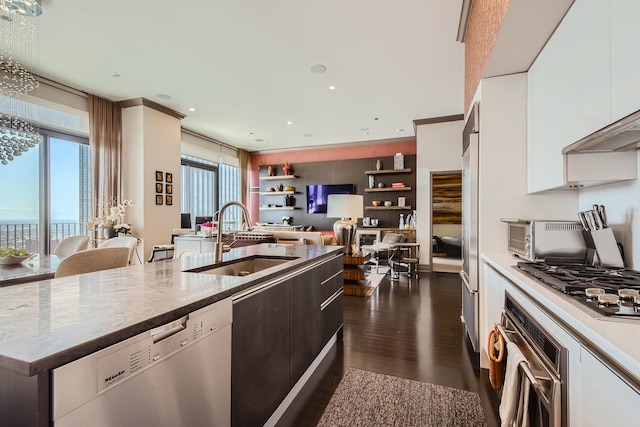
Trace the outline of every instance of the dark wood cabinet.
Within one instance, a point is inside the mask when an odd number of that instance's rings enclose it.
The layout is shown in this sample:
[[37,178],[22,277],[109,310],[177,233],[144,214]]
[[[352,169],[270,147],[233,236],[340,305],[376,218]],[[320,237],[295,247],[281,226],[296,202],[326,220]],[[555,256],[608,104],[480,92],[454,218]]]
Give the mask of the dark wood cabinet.
[[[322,346],[324,346],[331,338],[343,325],[343,307],[344,293],[337,293],[332,301],[327,301],[327,304],[322,307],[321,311],[322,333]],[[343,336],[339,333],[338,340]]]
[[232,426],[238,427],[263,425],[269,418],[336,332],[340,330],[343,322],[342,298],[343,256],[339,254],[313,267],[303,270],[297,275],[234,302],[233,312],[232,359]]
[[289,370],[289,280],[273,286],[234,303],[233,310],[232,355],[232,425],[237,427],[263,425],[290,391]]
[[320,272],[318,268],[302,273],[291,280],[290,299],[290,383],[292,388],[321,350],[322,338],[322,320],[320,316],[320,307],[321,303],[318,285],[320,278]]

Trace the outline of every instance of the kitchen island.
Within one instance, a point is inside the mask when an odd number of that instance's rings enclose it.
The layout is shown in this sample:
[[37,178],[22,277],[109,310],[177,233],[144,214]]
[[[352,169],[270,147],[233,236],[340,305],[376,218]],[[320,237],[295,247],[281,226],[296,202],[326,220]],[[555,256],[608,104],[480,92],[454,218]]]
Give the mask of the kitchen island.
[[[341,281],[341,246],[327,246],[277,245],[268,243],[234,249],[224,255],[222,264],[249,257],[269,257],[285,259],[283,263],[243,277],[191,272],[187,270],[205,270],[214,264],[212,253],[206,253],[194,256],[8,287],[0,289],[0,417],[10,425],[50,425],[51,401],[51,374],[52,370],[145,332],[177,320],[222,300],[240,295],[246,300],[252,290],[264,283],[275,283],[285,277],[291,290],[297,273],[318,265],[330,270]],[[342,299],[339,295],[339,324],[332,333],[333,337],[342,326]],[[317,289],[317,300],[323,290]],[[234,327],[236,321],[234,308]]]
[[568,375],[563,391],[566,401],[566,425],[594,426],[603,425],[637,425],[636,415],[618,408],[640,406],[640,320],[634,319],[610,318],[586,307],[575,299],[558,291],[526,274],[516,267],[517,262],[522,260],[506,254],[486,254],[481,257],[485,263],[484,274],[485,292],[483,317],[484,330],[480,340],[483,345],[482,352],[486,356],[487,331],[500,321],[505,299],[507,293],[528,312],[541,327],[550,332],[568,352]]

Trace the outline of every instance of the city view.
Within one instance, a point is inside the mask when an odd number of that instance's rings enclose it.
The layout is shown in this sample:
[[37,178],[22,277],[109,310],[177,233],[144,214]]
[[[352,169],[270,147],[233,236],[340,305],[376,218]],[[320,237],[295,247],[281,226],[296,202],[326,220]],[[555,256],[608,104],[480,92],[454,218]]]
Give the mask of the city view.
[[[38,145],[5,165],[0,165],[0,180],[3,184],[0,202],[0,249],[12,248],[23,249],[31,253],[41,252],[43,245],[43,224],[49,224],[45,229],[50,241],[49,251],[53,251],[59,242],[67,237],[78,234],[87,234],[86,224],[90,215],[89,146],[53,137],[47,137]],[[48,157],[48,167],[43,167],[46,157]]]

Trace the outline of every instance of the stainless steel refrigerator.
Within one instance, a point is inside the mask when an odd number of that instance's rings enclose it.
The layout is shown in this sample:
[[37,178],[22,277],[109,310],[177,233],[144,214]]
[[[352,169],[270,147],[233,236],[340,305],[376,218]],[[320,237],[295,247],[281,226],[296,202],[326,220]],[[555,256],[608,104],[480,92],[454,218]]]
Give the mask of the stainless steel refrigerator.
[[462,241],[463,267],[460,273],[462,280],[462,320],[474,351],[479,352],[478,339],[479,308],[478,281],[479,268],[478,249],[478,225],[479,217],[478,212],[479,168],[479,102],[475,102],[464,128],[463,133],[462,214]]

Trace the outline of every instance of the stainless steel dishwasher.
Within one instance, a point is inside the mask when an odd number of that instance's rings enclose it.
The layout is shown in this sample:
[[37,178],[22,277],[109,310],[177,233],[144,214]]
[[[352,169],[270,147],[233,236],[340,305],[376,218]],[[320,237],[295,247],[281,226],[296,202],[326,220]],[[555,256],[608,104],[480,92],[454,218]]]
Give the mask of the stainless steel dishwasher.
[[53,426],[203,426],[230,426],[230,395],[232,302],[229,298],[191,313],[180,319],[136,336],[53,370],[52,387]]

